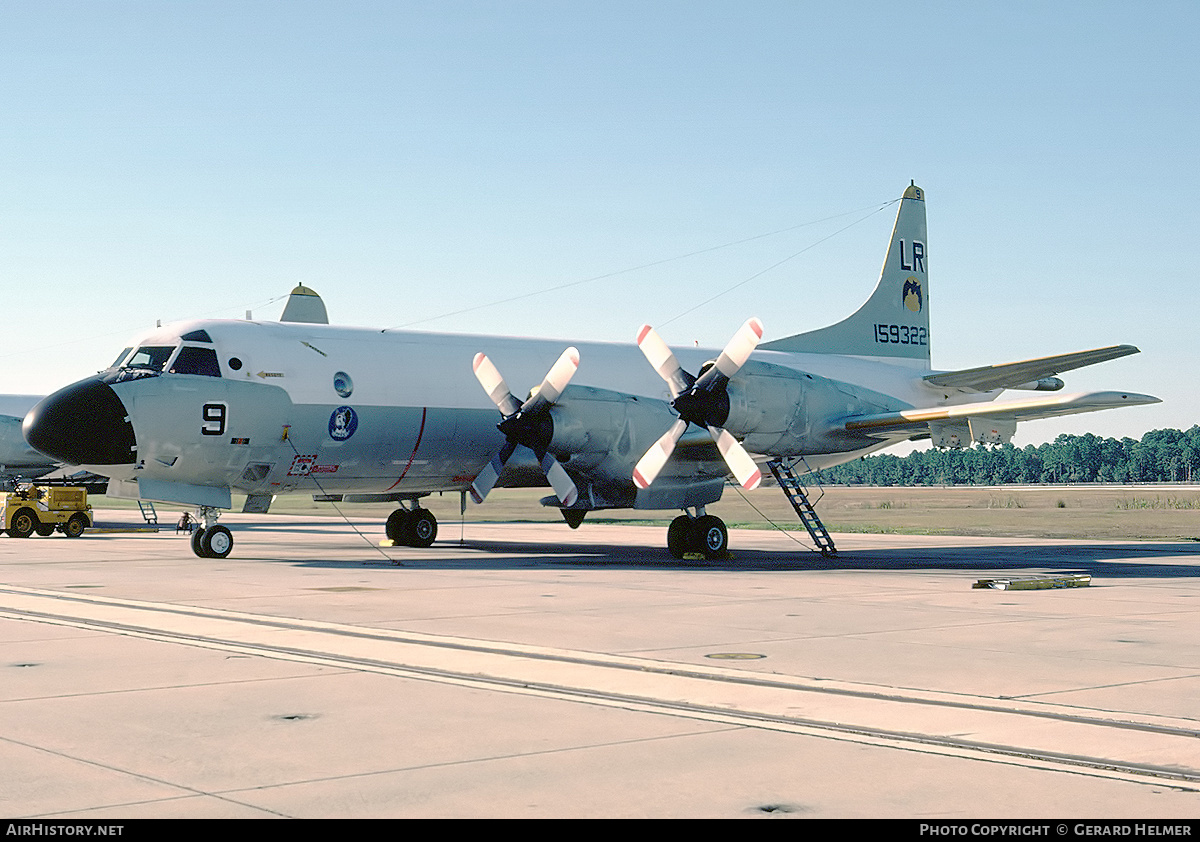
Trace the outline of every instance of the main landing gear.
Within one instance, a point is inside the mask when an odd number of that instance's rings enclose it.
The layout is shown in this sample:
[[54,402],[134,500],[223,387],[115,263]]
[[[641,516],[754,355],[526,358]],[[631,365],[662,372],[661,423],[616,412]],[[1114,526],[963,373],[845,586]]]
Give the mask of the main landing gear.
[[191,547],[197,557],[221,559],[226,558],[232,550],[234,541],[229,529],[216,523],[219,514],[219,510],[202,507],[197,514],[197,520],[202,522],[204,526],[198,526],[191,536]]
[[682,515],[673,520],[668,529],[667,538],[668,549],[674,558],[679,559],[690,553],[698,553],[711,560],[724,559],[728,557],[728,531],[723,521],[715,516],[704,514],[702,508],[697,510],[697,516]]
[[428,509],[417,507],[413,509],[399,508],[388,517],[385,526],[385,535],[395,546],[428,547],[435,541],[437,534],[437,519]]

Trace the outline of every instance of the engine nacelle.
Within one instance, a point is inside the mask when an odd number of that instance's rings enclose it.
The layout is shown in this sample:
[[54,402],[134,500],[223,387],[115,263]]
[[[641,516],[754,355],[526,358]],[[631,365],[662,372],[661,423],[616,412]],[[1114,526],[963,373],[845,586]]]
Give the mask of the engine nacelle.
[[900,403],[887,396],[868,389],[767,363],[749,362],[728,386],[730,409],[725,428],[743,440],[744,447],[751,452],[788,456],[819,452],[839,452],[859,449],[871,441],[830,424],[831,419],[863,412],[864,406],[882,412],[903,408]]
[[692,429],[679,446],[704,448],[710,458],[698,458],[694,451],[688,461],[679,463],[682,474],[666,469],[649,489],[637,489],[632,480],[633,467],[642,456],[675,421],[677,417],[667,402],[587,386],[569,386],[549,412],[553,429],[548,451],[562,461],[565,468],[577,478],[587,477],[587,483],[577,485],[580,495],[576,507],[587,509],[622,508],[649,509],[680,509],[711,504],[720,498],[727,469],[706,431]]
[[665,402],[587,386],[569,386],[550,411],[552,430],[548,450],[561,459],[569,460],[569,465],[591,472],[607,457],[627,458],[631,474],[633,464],[676,418]]

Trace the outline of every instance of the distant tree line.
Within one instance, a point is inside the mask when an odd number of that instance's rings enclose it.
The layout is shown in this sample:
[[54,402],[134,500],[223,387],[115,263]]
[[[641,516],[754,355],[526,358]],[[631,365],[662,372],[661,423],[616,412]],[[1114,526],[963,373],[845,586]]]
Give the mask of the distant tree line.
[[915,451],[904,458],[882,453],[816,472],[820,484],[899,486],[942,485],[979,485],[1112,482],[1189,482],[1200,479],[1200,424],[1185,431],[1170,429],[1148,431],[1141,440],[1101,438],[1089,433],[1082,436],[1063,434],[1050,443],[1018,449],[1010,444],[993,447],[978,445],[967,449]]

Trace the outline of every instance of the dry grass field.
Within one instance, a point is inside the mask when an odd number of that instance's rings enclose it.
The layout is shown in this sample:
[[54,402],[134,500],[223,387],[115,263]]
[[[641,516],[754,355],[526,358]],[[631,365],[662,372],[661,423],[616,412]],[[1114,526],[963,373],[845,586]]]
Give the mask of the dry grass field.
[[[851,532],[1129,540],[1200,540],[1200,486],[1018,486],[1010,487],[905,488],[829,487],[817,504],[817,510],[831,532]],[[772,523],[803,533],[803,529],[779,488],[771,486],[748,493],[728,487],[721,501],[708,509],[734,528],[771,528]],[[495,490],[482,507],[467,503],[466,522],[562,522],[558,511],[540,506],[538,502],[550,489]],[[345,516],[376,518],[382,523],[392,507],[380,504],[333,505],[313,502],[304,496],[278,498],[271,513],[319,516]],[[460,502],[457,493],[431,496],[422,502],[437,515],[445,538],[457,532]],[[630,522],[667,524],[675,513],[616,510],[589,514],[589,522]],[[159,504],[160,520],[171,523],[178,515],[177,509]],[[101,496],[92,500],[97,509],[111,505]],[[110,501],[124,508],[134,505],[125,501]]]
[[[1055,486],[1047,487],[865,488],[828,488],[816,508],[829,529],[836,532],[893,532],[897,533],[1126,540],[1200,540],[1200,487],[1178,488],[1087,486]],[[768,499],[765,509],[757,496],[751,499],[772,518],[789,510],[778,489],[768,489],[780,498],[778,503]]]

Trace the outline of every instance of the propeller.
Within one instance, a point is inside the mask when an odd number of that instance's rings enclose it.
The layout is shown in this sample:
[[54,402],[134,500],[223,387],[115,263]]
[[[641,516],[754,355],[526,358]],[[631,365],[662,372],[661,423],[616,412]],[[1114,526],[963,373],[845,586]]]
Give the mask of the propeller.
[[749,358],[763,336],[763,324],[756,318],[750,318],[735,334],[713,364],[707,365],[696,378],[683,370],[674,354],[650,325],[643,325],[637,335],[637,342],[649,362],[670,387],[672,406],[680,417],[650,448],[634,468],[633,481],[640,488],[647,488],[656,478],[690,424],[706,428],[734,477],[747,491],[757,488],[762,479],[761,472],[743,446],[722,426],[728,418],[729,408],[727,385]]
[[534,452],[544,473],[564,507],[571,507],[578,499],[578,489],[560,462],[546,450],[554,432],[548,410],[559,398],[579,366],[579,352],[572,346],[564,351],[541,383],[524,403],[519,402],[512,394],[498,369],[484,353],[478,353],[473,360],[473,369],[476,377],[502,415],[498,428],[505,434],[507,442],[471,484],[471,496],[476,503],[482,503],[495,484],[505,465],[518,446],[525,446]]

